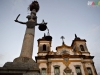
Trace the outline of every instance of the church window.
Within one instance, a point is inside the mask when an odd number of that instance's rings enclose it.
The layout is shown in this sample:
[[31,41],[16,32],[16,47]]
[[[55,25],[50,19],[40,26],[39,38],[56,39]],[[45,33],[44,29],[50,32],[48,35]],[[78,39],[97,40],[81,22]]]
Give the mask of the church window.
[[43,51],[46,51],[46,45],[44,43],[43,47]]
[[77,75],[82,75],[81,71],[80,66],[75,66],[76,72]]
[[60,71],[59,67],[61,67],[57,65],[55,66],[54,67],[54,75],[60,75]]
[[88,75],[93,75],[92,72],[91,68],[89,67],[87,67],[87,69]]
[[41,71],[41,73],[42,75],[46,75],[46,68],[42,68]]
[[85,51],[84,48],[84,46],[82,45],[80,45],[81,51]]

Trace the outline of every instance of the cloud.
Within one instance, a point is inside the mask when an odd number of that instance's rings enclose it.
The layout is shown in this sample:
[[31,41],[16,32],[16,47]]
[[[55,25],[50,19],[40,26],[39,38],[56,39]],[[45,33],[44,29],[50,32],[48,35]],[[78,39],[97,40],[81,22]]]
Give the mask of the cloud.
[[13,12],[17,10],[18,10],[23,7],[23,5],[24,1],[22,0],[13,0],[12,3],[12,12]]
[[100,30],[100,25],[96,25],[96,26],[89,30],[86,35],[88,37],[90,37],[90,35],[93,35],[99,32],[97,31]]
[[100,25],[96,25],[92,27],[91,28],[88,32],[87,31],[86,38],[90,38],[90,41],[92,42],[89,42],[92,48],[94,45],[95,47],[98,46],[99,42],[100,44],[99,38],[100,40],[100,33],[99,35],[100,29]]
[[4,59],[3,58],[3,55],[1,53],[0,55],[0,60]]
[[23,10],[27,5],[28,1],[27,3],[28,0],[11,0],[11,11],[14,12],[18,11],[21,12],[23,7]]
[[91,47],[96,46],[98,46],[99,42],[100,44],[99,38],[100,40],[100,33],[99,35],[100,29],[100,25],[95,25],[97,26],[93,26],[88,32],[87,31],[86,38],[89,38],[90,42],[89,42],[91,46]]

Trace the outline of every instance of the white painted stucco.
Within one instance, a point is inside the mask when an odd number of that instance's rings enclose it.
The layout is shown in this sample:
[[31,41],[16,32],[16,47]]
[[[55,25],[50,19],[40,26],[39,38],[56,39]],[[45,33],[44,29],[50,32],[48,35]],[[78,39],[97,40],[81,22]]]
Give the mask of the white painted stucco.
[[[48,58],[48,60],[44,59],[43,61],[43,59],[37,60],[37,63],[39,63],[39,68],[41,69],[42,68],[46,68],[47,70],[47,63],[50,62],[51,62],[51,74],[49,75],[54,75],[54,66],[57,65],[61,67],[59,67],[60,69],[60,75],[63,75],[64,71],[64,70],[66,67],[66,63],[64,63],[64,58],[63,60],[62,56],[59,58]],[[56,55],[54,56],[59,55],[63,55],[61,54],[62,50],[63,50],[69,51],[69,54],[72,55],[79,55],[79,53],[78,52],[74,53],[73,50],[74,48],[78,48],[78,51],[82,52],[82,54],[82,55],[89,56],[91,55],[88,53],[87,45],[86,47],[86,42],[82,41],[76,41],[76,42],[73,47],[73,48],[68,47],[70,48],[67,47],[59,48],[55,51],[57,52],[52,52],[51,55]],[[78,65],[79,65],[82,73],[82,75],[85,75],[85,70],[84,72],[83,64],[81,63],[85,62],[85,67],[91,67],[93,74],[94,75],[95,75],[93,68],[93,66],[91,65],[92,64],[87,62],[92,62],[92,59],[84,59],[80,57],[81,58],[69,58],[69,61],[71,61],[68,67],[72,70],[73,74],[74,75],[78,75],[76,73],[75,66]],[[51,51],[50,42],[46,41],[42,41],[39,43],[39,47],[43,45],[44,44],[45,44],[50,47],[50,51]],[[40,56],[45,56],[49,53],[47,52],[48,53],[43,52],[42,54],[41,52],[37,55]],[[83,50],[83,53],[80,48],[80,45],[83,45],[85,50],[84,52]]]
[[90,63],[85,63],[86,68],[87,67],[90,67],[92,71],[93,75],[95,75],[92,64]]
[[82,74],[83,75],[85,75],[82,63],[80,62],[72,62],[69,64],[69,68],[73,70],[71,71],[75,74],[73,75],[78,75],[76,74],[75,65],[80,65],[81,70]]

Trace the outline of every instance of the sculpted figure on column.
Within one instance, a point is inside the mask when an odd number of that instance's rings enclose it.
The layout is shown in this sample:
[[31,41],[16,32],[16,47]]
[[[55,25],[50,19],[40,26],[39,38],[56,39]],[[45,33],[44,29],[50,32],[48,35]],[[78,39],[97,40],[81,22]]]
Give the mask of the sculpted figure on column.
[[[22,48],[20,55],[20,57],[19,57],[21,60],[21,62],[24,58],[28,58],[26,59],[31,58],[32,58],[33,48],[34,42],[35,30],[35,26],[39,25],[37,26],[39,26],[39,30],[43,31],[47,29],[46,24],[48,24],[44,22],[44,19],[42,23],[37,23],[37,18],[36,13],[37,13],[39,9],[39,5],[37,1],[33,1],[30,5],[29,8],[31,12],[30,15],[29,14],[26,18],[29,20],[26,22],[24,22],[18,21],[18,16],[19,18],[20,14],[18,15],[15,21],[16,22],[20,23],[21,24],[25,24],[27,26],[24,38]],[[19,61],[19,59],[18,58],[13,61]]]

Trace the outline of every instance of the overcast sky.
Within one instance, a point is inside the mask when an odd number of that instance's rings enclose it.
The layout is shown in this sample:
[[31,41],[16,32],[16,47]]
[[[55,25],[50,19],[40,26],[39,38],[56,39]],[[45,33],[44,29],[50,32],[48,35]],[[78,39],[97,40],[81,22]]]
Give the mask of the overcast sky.
[[[57,46],[61,45],[62,41],[60,38],[63,35],[65,38],[65,42],[69,47],[72,43],[73,38],[74,40],[74,34],[76,33],[78,37],[79,37],[82,39],[86,39],[87,41],[88,50],[89,50],[92,56],[96,56],[94,58],[95,65],[98,73],[99,72],[100,72],[100,50],[100,6],[88,6],[87,4],[89,0],[38,0],[38,1],[40,5],[40,9],[38,13],[37,14],[38,20],[37,18],[38,23],[42,22],[43,18],[47,23],[48,21],[48,27],[50,31],[50,35],[53,37],[52,46],[52,50],[55,51],[56,46]],[[21,14],[18,20],[25,22],[27,21],[26,16],[29,15],[30,11],[27,10],[28,5],[34,0],[0,0],[0,66],[2,66],[6,63],[4,62],[11,62],[15,59],[13,58],[19,57],[21,51],[22,45],[23,40],[26,28],[26,26],[15,22],[14,21],[19,13],[20,14]],[[44,31],[42,32],[38,30],[38,27],[36,27],[35,31],[34,48],[33,55],[33,59],[37,54],[38,48],[37,43],[37,39],[41,38],[45,32],[46,34],[47,32],[48,31]],[[98,0],[90,0],[93,1],[100,1]]]

